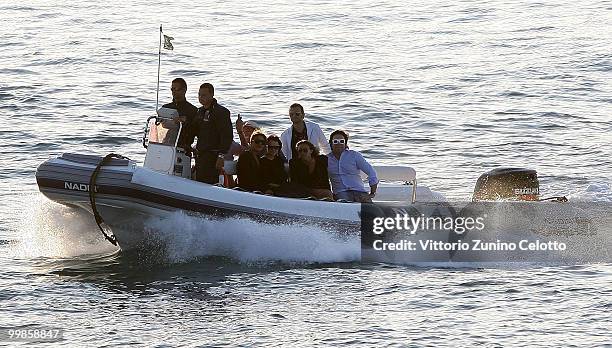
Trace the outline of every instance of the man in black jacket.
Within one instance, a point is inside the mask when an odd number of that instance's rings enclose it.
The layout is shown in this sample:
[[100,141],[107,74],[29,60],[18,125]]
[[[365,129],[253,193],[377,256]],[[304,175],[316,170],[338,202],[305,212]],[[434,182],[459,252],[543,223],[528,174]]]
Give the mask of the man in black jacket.
[[200,107],[194,120],[189,126],[188,132],[189,132],[188,144],[191,144],[196,136],[198,137],[196,148],[198,152],[196,159],[196,180],[202,182],[213,184],[218,183],[220,171],[223,167],[224,160],[224,156],[228,151],[233,139],[233,129],[230,117],[230,113],[228,109],[220,105],[214,97],[214,87],[209,83],[205,83],[200,86],[198,97],[202,107]]
[[186,100],[186,96],[187,86],[186,81],[182,78],[176,78],[172,81],[171,90],[173,98],[173,102],[163,105],[163,107],[177,110],[179,114],[178,118],[174,120],[178,125],[178,121],[183,122],[183,127],[179,138],[178,145],[188,152],[190,152],[187,142],[189,135],[187,133],[189,126],[193,121],[197,114],[197,108]]

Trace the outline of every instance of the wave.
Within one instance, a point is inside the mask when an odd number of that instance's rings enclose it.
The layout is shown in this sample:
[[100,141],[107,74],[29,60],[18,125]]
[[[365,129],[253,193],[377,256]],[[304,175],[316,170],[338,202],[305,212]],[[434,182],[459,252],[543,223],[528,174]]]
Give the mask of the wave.
[[18,68],[2,68],[4,69],[0,69],[0,73],[5,74],[28,75],[40,75],[40,73],[31,70]]
[[149,241],[160,242],[164,247],[166,257],[169,262],[178,263],[187,262],[198,258],[212,256],[224,256],[245,263],[272,261],[316,263],[347,262],[360,260],[360,239],[358,235],[350,237],[341,236],[314,226],[294,225],[272,225],[241,218],[222,220],[212,220],[204,217],[188,215],[182,212],[175,212],[168,219],[150,218],[146,224],[145,234]]
[[283,45],[279,48],[284,49],[310,49],[314,48],[335,47],[345,47],[344,45],[332,43],[324,42],[296,42],[298,43],[294,43]]

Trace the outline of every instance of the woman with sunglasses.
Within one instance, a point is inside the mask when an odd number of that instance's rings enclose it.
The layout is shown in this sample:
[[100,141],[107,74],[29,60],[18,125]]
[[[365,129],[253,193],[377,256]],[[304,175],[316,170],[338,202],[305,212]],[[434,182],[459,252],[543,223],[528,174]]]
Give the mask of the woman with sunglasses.
[[319,151],[312,143],[307,140],[301,140],[296,145],[298,158],[293,158],[289,161],[291,185],[297,196],[313,196],[320,199],[326,198],[333,199],[330,187],[328,173],[328,161],[327,156],[319,155]]
[[279,137],[270,134],[267,139],[267,150],[265,155],[260,158],[261,170],[261,174],[263,178],[263,182],[269,190],[265,193],[271,193],[287,182],[287,175],[284,168],[284,162],[279,155],[282,144]]
[[[378,181],[377,175],[374,169],[364,158],[359,152],[348,149],[348,134],[341,130],[335,130],[330,136],[329,141],[332,151],[328,156],[328,171],[330,178],[334,196],[337,199],[342,199],[354,202],[371,203],[377,189]],[[367,174],[370,188],[369,194],[364,187],[360,174],[361,171]]]
[[262,173],[260,159],[265,154],[267,141],[265,134],[259,131],[255,131],[250,138],[250,145],[249,149],[243,152],[240,156],[237,163],[237,167],[238,187],[248,191],[265,191],[267,188],[264,182]]

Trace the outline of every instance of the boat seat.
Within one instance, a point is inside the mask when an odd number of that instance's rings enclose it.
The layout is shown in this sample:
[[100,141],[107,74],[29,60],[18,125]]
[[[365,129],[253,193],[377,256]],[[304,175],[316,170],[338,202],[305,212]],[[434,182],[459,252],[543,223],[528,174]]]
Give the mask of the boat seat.
[[[416,172],[413,168],[406,166],[373,166],[376,171],[378,179],[384,184],[379,184],[376,196],[373,201],[394,201],[411,202],[413,195],[413,191],[416,186]],[[229,161],[224,161],[224,171],[226,175],[237,175],[236,166],[237,168],[237,160]],[[421,197],[424,193],[425,197],[432,196],[428,189],[423,189],[417,188],[416,196]],[[368,176],[362,172],[361,176],[364,181],[364,189],[369,192],[369,186],[366,180]],[[314,197],[301,198],[303,199],[312,200],[321,200]],[[339,200],[335,202],[348,203],[356,203],[344,200]],[[235,187],[231,189],[247,192],[249,192],[245,190]],[[266,194],[262,192],[255,192],[253,193]],[[413,185],[405,185],[409,183]]]
[[[416,180],[416,171],[412,167],[404,166],[372,166],[376,172],[377,176],[380,181],[391,181],[412,182]],[[362,180],[367,180],[367,175],[362,172],[361,175]]]

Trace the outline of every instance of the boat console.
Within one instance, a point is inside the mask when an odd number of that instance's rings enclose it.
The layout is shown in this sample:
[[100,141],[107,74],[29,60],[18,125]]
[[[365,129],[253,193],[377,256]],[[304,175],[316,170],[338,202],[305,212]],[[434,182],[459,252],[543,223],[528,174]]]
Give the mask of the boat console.
[[177,110],[162,107],[158,111],[158,115],[150,117],[147,122],[143,137],[143,145],[147,150],[144,163],[144,167],[158,172],[187,178],[191,178],[191,157],[186,154],[184,150],[178,146],[179,137],[183,129],[183,122],[174,122],[173,118],[179,116]]

